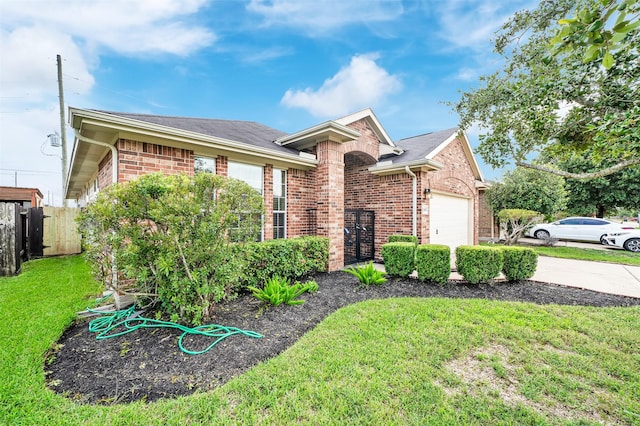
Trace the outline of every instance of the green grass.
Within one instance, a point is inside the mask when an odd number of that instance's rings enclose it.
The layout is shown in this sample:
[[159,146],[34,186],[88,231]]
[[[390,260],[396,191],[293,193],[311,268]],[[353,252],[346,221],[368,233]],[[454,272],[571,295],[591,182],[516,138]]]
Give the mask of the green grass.
[[81,258],[73,257],[28,262],[20,276],[0,279],[0,424],[116,424],[340,424],[458,424],[471,425],[554,424],[581,425],[605,423],[634,424],[640,423],[640,308],[596,308],[487,301],[413,298],[366,301],[337,311],[282,354],[259,365],[214,391],[150,404],[139,403],[109,406],[80,405],[46,389],[43,356],[71,321],[75,312],[89,304],[88,295],[98,293]]
[[527,247],[532,247],[539,255],[562,258],[613,263],[623,264],[627,265],[640,266],[640,254],[621,250],[613,250],[615,249],[604,250],[568,247],[557,247],[531,246],[527,245]]

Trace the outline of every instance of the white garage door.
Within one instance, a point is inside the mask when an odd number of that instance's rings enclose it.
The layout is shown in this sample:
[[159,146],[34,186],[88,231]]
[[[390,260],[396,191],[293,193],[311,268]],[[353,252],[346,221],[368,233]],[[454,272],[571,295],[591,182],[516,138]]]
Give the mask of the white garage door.
[[430,202],[430,242],[433,244],[442,244],[450,246],[451,250],[460,245],[468,245],[473,244],[473,238],[471,233],[472,213],[471,209],[472,203],[470,199],[433,193]]

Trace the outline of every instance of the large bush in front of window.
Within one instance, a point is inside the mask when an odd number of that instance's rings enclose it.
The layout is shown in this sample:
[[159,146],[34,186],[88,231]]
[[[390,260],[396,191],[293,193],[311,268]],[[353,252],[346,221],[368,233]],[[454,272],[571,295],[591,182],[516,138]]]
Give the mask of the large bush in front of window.
[[181,175],[148,174],[130,182],[112,185],[100,193],[94,203],[88,206],[79,217],[80,230],[84,238],[85,249],[96,276],[107,287],[121,294],[129,293],[138,297],[139,301],[154,304],[174,320],[197,324],[210,320],[214,314],[216,303],[234,296],[240,284],[239,271],[244,270],[246,261],[242,256],[235,256],[233,246],[238,242],[253,241],[260,232],[260,217],[263,211],[262,195],[243,182],[208,173],[200,173],[192,177]]

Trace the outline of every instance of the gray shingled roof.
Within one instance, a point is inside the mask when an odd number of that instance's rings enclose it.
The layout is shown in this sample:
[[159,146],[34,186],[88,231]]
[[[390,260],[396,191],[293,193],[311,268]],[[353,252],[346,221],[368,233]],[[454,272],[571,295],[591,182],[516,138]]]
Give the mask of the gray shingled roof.
[[202,134],[248,144],[281,152],[297,155],[298,151],[293,149],[277,145],[273,141],[287,134],[287,133],[274,129],[256,122],[248,121],[179,117],[128,113],[94,110],[103,113],[158,125]]
[[[248,121],[166,116],[94,110],[98,112],[163,126],[244,143],[285,153],[298,154],[297,150],[275,144],[273,141],[288,134],[256,122]],[[396,146],[404,150],[404,153],[398,156],[392,155],[386,156],[385,160],[392,160],[394,164],[406,163],[423,159],[456,131],[458,127],[402,139],[396,142]]]
[[406,163],[423,159],[454,133],[458,131],[457,127],[407,138],[395,142],[396,146],[404,150],[404,153],[398,156],[387,157],[386,160],[392,160],[392,162],[396,164],[401,163]]

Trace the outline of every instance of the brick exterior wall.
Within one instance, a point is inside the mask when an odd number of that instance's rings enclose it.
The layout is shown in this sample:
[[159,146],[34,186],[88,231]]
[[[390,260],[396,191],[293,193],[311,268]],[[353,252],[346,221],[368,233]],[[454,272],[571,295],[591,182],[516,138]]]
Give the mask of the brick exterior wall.
[[494,218],[492,211],[486,200],[486,195],[485,191],[479,191],[479,216],[478,227],[479,239],[498,239],[500,234],[498,220]]
[[329,271],[335,271],[341,269],[344,265],[344,159],[343,147],[339,143],[331,141],[323,141],[316,145],[318,163],[316,175],[317,207],[317,235],[329,238]]
[[112,151],[110,149],[107,154],[101,161],[98,168],[98,189],[101,190],[113,183],[112,167],[113,161]]
[[125,182],[139,176],[147,173],[160,172],[167,174],[174,174],[185,173],[191,175],[194,173],[194,158],[193,151],[189,150],[142,142],[120,139],[117,144],[119,159],[118,182]]
[[390,235],[395,234],[412,234],[412,178],[405,173],[383,176],[375,176],[367,170],[372,164],[364,161],[362,156],[347,154],[345,158],[345,209],[361,209],[374,211],[375,216],[374,243],[376,259],[381,259],[380,251],[381,245],[387,242]]
[[[329,140],[320,142],[313,148],[319,163],[315,170],[303,170],[292,168],[287,169],[287,236],[291,238],[299,236],[316,235],[330,237],[329,271],[340,270],[344,265],[344,209],[374,210],[375,214],[375,258],[380,259],[381,246],[388,241],[390,234],[412,234],[412,177],[404,172],[386,176],[377,176],[370,173],[367,169],[378,161],[379,153],[379,143],[374,133],[364,119],[348,125],[362,134],[357,140],[342,144]],[[444,169],[434,172],[415,171],[417,178],[417,234],[421,243],[429,243],[429,215],[422,212],[428,212],[430,198],[423,195],[425,189],[462,195],[473,200],[474,223],[478,225],[480,213],[478,192],[475,188],[475,178],[460,141],[454,140],[436,156],[435,160],[446,165]],[[161,172],[168,174],[186,173],[192,175],[194,171],[194,153],[190,150],[121,139],[117,142],[118,156],[118,182],[124,182],[146,173]],[[273,165],[267,164],[264,168],[264,199],[265,203],[264,236],[265,240],[273,239]],[[99,163],[99,185],[101,189],[111,184],[111,165],[113,160],[110,153]],[[228,157],[216,156],[216,174],[228,176]],[[474,226],[474,244],[478,241],[478,227]]]
[[222,176],[228,176],[228,158],[224,156],[218,156],[216,159],[216,174]]
[[318,202],[316,187],[316,182],[317,170],[309,170],[306,171],[297,169],[289,168],[287,172],[287,236],[291,238],[301,236],[317,235],[317,214]]

